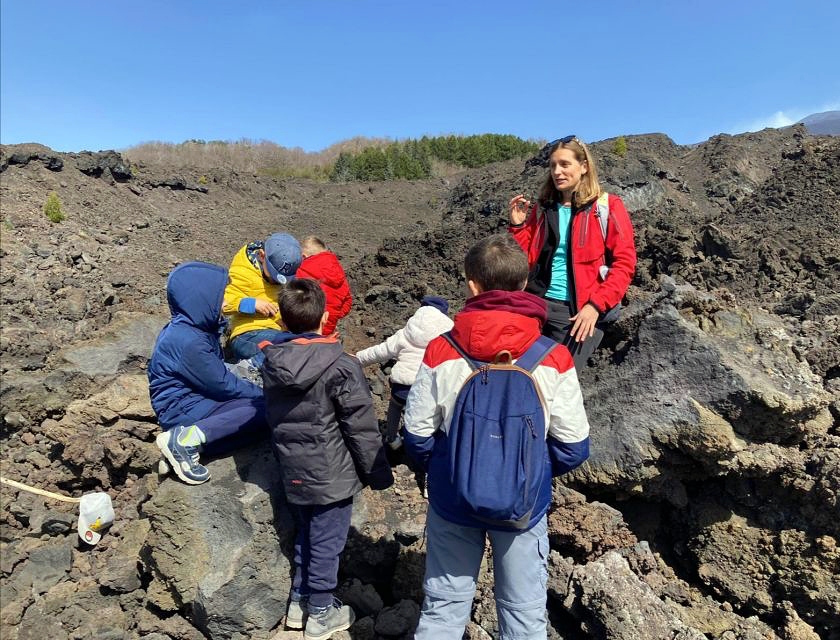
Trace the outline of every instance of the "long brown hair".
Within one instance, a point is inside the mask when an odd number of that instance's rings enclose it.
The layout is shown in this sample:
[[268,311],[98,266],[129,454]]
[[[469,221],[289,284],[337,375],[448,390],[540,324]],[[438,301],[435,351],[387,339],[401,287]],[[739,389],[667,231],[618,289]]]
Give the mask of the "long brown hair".
[[[601,188],[598,180],[597,171],[594,160],[587,146],[576,138],[566,142],[559,140],[552,145],[549,151],[548,158],[560,149],[570,149],[577,161],[587,165],[587,172],[582,176],[579,184],[572,196],[572,202],[573,208],[579,208],[597,199],[601,194]],[[550,169],[539,195],[539,202],[546,209],[554,209],[560,201],[560,193],[555,186]]]

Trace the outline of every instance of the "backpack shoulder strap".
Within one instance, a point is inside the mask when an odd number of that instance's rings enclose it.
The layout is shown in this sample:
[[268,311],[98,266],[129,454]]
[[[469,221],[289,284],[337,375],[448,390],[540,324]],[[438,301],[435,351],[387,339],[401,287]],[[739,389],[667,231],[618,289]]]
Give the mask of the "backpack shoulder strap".
[[597,209],[596,214],[599,220],[603,240],[606,241],[608,228],[609,216],[609,194],[606,192],[602,192],[598,198],[596,204]]
[[446,332],[440,335],[449,342],[452,346],[467,363],[473,371],[477,370],[479,367],[479,363],[471,358],[459,344],[454,339],[451,335],[451,332]]
[[516,366],[529,372],[532,373],[541,363],[559,344],[545,336],[540,336],[529,348],[515,363]]

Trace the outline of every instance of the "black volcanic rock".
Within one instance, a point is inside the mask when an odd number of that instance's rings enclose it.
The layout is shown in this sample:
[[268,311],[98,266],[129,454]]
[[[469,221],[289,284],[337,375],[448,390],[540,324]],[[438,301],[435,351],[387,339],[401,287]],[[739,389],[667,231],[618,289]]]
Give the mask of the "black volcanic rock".
[[102,151],[94,153],[93,152],[83,151],[75,155],[75,163],[77,167],[81,172],[94,177],[101,177],[104,175],[108,175],[118,182],[124,182],[132,178],[132,174],[129,164],[124,160],[120,154],[114,151]]

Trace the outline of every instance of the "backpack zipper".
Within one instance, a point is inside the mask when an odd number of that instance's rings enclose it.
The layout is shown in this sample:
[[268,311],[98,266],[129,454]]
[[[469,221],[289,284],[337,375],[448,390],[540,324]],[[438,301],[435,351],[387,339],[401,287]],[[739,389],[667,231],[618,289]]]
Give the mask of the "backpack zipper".
[[[530,477],[529,475],[526,480],[525,493],[523,496],[526,502],[526,508],[530,507],[529,512],[533,509],[533,505],[535,501],[536,497],[532,495]],[[525,449],[525,469],[531,469],[532,448],[532,444],[526,444]],[[537,433],[530,415],[525,415],[524,418],[527,425],[531,432],[532,438],[532,442],[537,440]]]
[[531,432],[532,437],[535,439],[537,438],[537,434],[532,420],[530,415],[526,415],[525,414],[524,419],[528,427]]

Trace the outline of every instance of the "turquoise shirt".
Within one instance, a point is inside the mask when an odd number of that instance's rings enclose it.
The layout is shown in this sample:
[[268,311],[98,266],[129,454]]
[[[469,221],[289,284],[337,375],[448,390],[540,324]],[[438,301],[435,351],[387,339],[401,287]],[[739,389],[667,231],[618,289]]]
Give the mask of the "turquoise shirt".
[[569,301],[568,286],[568,266],[567,262],[569,229],[571,221],[571,207],[558,205],[558,227],[560,240],[554,254],[552,263],[550,284],[545,296],[553,300],[564,301]]

